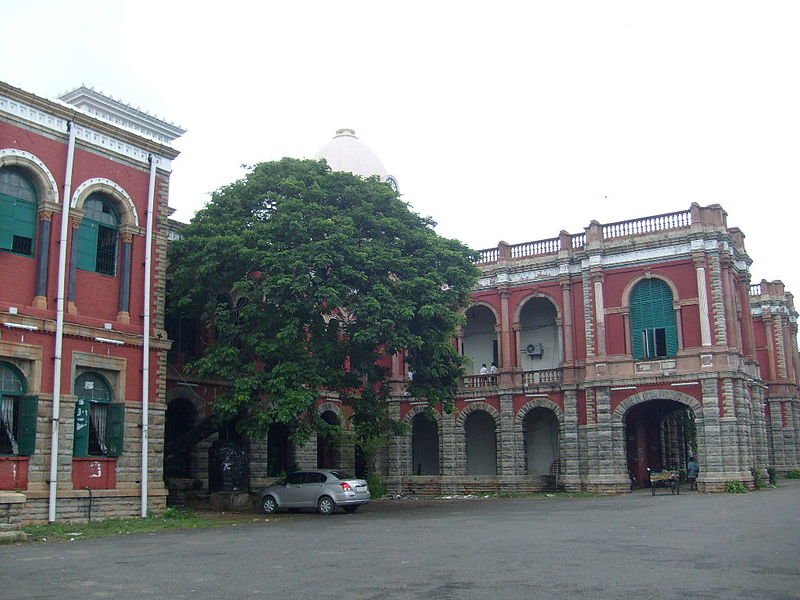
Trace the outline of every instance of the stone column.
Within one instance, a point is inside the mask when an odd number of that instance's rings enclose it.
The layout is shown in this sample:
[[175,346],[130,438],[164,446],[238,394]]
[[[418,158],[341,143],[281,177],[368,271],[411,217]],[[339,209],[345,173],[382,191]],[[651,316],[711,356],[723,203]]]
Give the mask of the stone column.
[[509,300],[510,292],[507,285],[505,285],[497,290],[501,298],[501,315],[499,349],[500,354],[499,359],[500,363],[499,367],[504,371],[510,371],[514,365],[511,356],[511,330],[509,308]]
[[[402,477],[403,475],[403,460],[402,451],[404,434],[390,435],[388,442],[388,467],[386,484],[388,492],[392,494],[399,494],[403,493]],[[400,421],[400,411],[401,403],[399,399],[392,398],[389,401],[387,409],[389,418],[394,421]]]
[[71,224],[71,237],[68,280],[67,312],[71,314],[77,314],[78,310],[75,302],[76,294],[78,239],[78,232],[80,228],[82,216],[76,214],[73,218]]
[[568,277],[562,277],[560,282],[562,291],[563,313],[563,338],[564,352],[563,357],[566,364],[571,365],[574,360],[574,340],[573,323],[572,306],[571,285]]
[[731,282],[730,267],[731,260],[730,256],[724,255],[720,260],[722,290],[724,317],[727,338],[729,346],[741,350],[741,344],[740,333],[738,329],[735,325],[735,313],[733,291]]
[[603,278],[603,273],[599,269],[593,270],[592,276],[594,295],[594,304],[595,306],[594,317],[596,325],[597,345],[597,354],[602,356],[606,354],[605,314],[604,303]]
[[457,489],[453,480],[456,476],[461,474],[459,467],[459,454],[457,449],[456,430],[455,419],[456,415],[455,411],[449,414],[445,412],[442,413],[441,430],[442,454],[442,494],[451,494],[456,493]]
[[130,296],[131,274],[132,248],[132,233],[123,232],[121,235],[121,270],[119,280],[119,289],[118,312],[116,320],[122,323],[130,324]]
[[577,389],[564,390],[564,414],[560,429],[560,447],[561,477],[565,491],[580,491],[581,487],[579,455],[578,430]]
[[738,287],[740,309],[741,311],[742,335],[743,339],[742,344],[743,348],[743,352],[748,359],[755,360],[756,356],[755,352],[754,333],[752,314],[749,295],[750,282],[749,275],[742,281]]
[[698,446],[702,438],[703,445],[698,448],[699,452],[698,461],[700,465],[700,471],[698,482],[700,491],[722,491],[728,476],[724,473],[722,435],[720,420],[719,400],[717,386],[717,380],[713,375],[701,376],[703,415],[702,432],[698,431]]
[[37,256],[36,269],[35,292],[32,305],[38,308],[47,308],[47,290],[49,266],[49,255],[52,218],[53,212],[49,210],[39,211],[39,233],[37,243]]
[[702,346],[712,346],[709,306],[705,266],[705,257],[701,254],[694,256],[694,263],[696,274],[698,294],[701,341]]
[[497,437],[498,474],[500,478],[500,485],[501,491],[516,491],[516,486],[515,476],[519,474],[515,467],[516,461],[516,446],[514,432],[514,417],[513,394],[503,392],[500,396],[500,425]]
[[772,314],[765,310],[762,314],[762,322],[764,323],[766,338],[766,346],[768,361],[768,371],[765,379],[772,380],[776,379],[778,375],[777,366],[777,358],[775,352],[773,319]]

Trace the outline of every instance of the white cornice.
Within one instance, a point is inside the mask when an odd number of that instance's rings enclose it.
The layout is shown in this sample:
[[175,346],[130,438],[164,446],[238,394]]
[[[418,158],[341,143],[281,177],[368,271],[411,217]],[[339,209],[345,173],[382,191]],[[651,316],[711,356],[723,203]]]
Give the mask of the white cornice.
[[[139,163],[148,164],[148,159],[151,152],[144,148],[133,144],[123,139],[123,136],[116,137],[92,128],[80,123],[75,123],[77,139],[88,144],[125,157]],[[65,135],[67,130],[67,120],[36,107],[25,103],[5,95],[0,95],[0,113],[6,113],[20,120],[25,121],[60,136]],[[171,160],[160,155],[159,160],[159,167],[167,172],[171,171]],[[70,109],[78,110],[75,106]]]

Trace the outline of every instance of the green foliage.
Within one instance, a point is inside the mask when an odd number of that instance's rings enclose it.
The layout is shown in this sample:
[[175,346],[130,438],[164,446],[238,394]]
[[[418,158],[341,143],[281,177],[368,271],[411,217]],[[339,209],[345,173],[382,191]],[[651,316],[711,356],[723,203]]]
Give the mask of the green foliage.
[[769,478],[769,482],[772,486],[776,485],[777,479],[777,472],[775,468],[773,467],[769,467],[767,469],[767,473]]
[[76,541],[123,534],[148,533],[167,530],[195,528],[205,528],[253,522],[252,514],[223,520],[218,518],[197,516],[190,509],[170,507],[160,516],[151,515],[145,518],[116,518],[92,521],[92,523],[75,523],[59,521],[54,523],[22,526],[22,530],[30,536],[31,541],[43,542]]
[[370,473],[366,478],[371,495],[373,499],[385,497],[387,491],[387,487],[380,477],[374,473]]
[[753,479],[753,483],[756,490],[760,489],[765,486],[765,483],[762,476],[760,471],[755,468],[750,469]]
[[218,190],[170,247],[171,281],[168,301],[173,314],[196,317],[207,323],[210,343],[206,353],[192,365],[203,375],[230,382],[228,390],[216,400],[215,408],[220,419],[236,419],[250,434],[262,434],[274,421],[290,425],[292,438],[301,442],[325,425],[315,418],[314,408],[320,389],[334,392],[351,409],[356,442],[369,449],[369,441],[399,428],[387,413],[391,354],[403,351],[414,375],[409,394],[450,408],[462,375],[461,359],[452,342],[478,273],[472,262],[475,254],[458,241],[441,238],[432,230],[435,223],[412,212],[387,183],[332,171],[324,162],[287,159],[254,166],[244,178]]
[[727,482],[726,481],[725,490],[728,493],[733,493],[738,494],[743,493],[747,493],[748,491],[747,487],[739,480],[732,480]]
[[795,471],[788,471],[785,477],[787,479],[800,479],[800,471],[794,470]]

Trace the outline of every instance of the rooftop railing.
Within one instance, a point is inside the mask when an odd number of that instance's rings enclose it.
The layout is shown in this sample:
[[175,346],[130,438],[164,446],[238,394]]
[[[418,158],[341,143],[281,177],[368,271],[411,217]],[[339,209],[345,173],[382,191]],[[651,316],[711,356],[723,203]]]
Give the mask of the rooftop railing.
[[749,286],[749,295],[752,296],[757,296],[761,295],[761,284],[754,284]]
[[625,236],[636,235],[689,227],[692,223],[691,210],[684,211],[669,213],[603,225],[603,239],[612,239]]
[[[563,231],[560,237],[527,242],[513,245],[508,245],[502,242],[498,247],[480,250],[476,264],[483,264],[495,262],[502,259],[515,259],[556,254],[563,249],[577,249],[585,247],[587,243],[587,233],[569,234]],[[603,240],[608,240],[622,237],[639,235],[671,230],[687,228],[692,225],[692,209],[683,211],[668,213],[602,225],[595,222],[587,229],[592,232],[599,228]]]

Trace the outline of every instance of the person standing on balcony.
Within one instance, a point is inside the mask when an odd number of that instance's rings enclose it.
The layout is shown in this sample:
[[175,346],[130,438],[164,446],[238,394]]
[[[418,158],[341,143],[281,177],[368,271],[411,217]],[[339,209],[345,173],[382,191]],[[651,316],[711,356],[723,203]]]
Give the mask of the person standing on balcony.
[[497,366],[493,363],[492,362],[490,369],[489,368],[489,373],[492,375],[496,375],[498,372]]
[[488,375],[489,372],[486,364],[484,362],[480,370],[480,375]]

